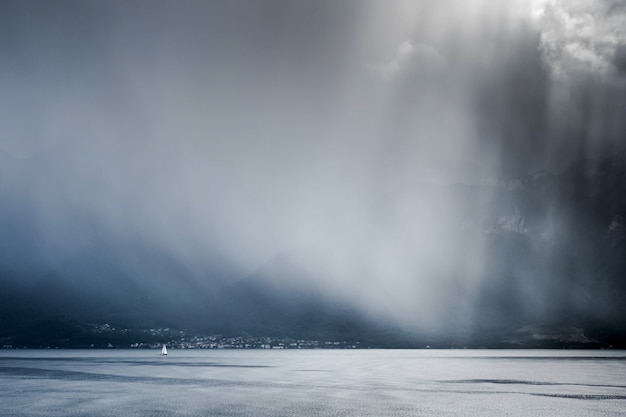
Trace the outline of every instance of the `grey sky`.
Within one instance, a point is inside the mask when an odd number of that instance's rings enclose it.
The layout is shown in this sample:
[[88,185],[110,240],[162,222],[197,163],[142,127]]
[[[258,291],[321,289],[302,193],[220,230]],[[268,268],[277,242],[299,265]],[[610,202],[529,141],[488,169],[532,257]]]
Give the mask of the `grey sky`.
[[624,146],[626,88],[623,65],[626,19],[625,6],[616,1],[467,1],[220,1],[123,1],[3,2],[0,8],[0,149],[3,197],[5,222],[28,225],[25,244],[46,267],[54,267],[92,243],[138,241],[159,247],[196,270],[210,269],[216,258],[233,266],[236,277],[247,274],[282,252],[295,252],[303,270],[314,270],[333,293],[351,296],[358,281],[361,299],[405,315],[416,303],[406,288],[423,287],[448,268],[462,268],[480,276],[481,245],[478,241],[457,266],[447,264],[449,251],[464,243],[447,220],[463,210],[451,196],[432,191],[413,195],[414,184],[483,183],[487,178],[515,176],[542,168],[560,169],[570,160],[588,155],[596,156]]

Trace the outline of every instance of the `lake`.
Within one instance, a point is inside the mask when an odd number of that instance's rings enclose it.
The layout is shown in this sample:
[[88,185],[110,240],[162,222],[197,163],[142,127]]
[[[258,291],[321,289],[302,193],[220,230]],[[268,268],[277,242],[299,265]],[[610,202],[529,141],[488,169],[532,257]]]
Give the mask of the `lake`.
[[626,351],[482,350],[171,350],[167,357],[160,357],[158,350],[0,350],[0,415],[7,416],[376,416],[626,416]]

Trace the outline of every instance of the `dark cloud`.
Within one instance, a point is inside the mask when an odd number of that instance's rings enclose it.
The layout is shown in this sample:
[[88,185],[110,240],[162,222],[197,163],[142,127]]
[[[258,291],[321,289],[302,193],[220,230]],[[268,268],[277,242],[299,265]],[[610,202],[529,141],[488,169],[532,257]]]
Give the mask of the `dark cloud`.
[[621,44],[616,47],[615,52],[613,60],[613,64],[618,72],[623,76],[626,72],[626,44]]
[[[538,15],[521,13],[519,7],[492,7],[477,1],[466,2],[248,1],[210,2],[3,2],[0,17],[0,152],[2,159],[2,223],[12,225],[10,235],[42,268],[55,269],[96,245],[130,247],[141,243],[178,260],[199,282],[214,263],[228,264],[233,277],[242,277],[279,253],[297,253],[297,263],[324,291],[345,297],[361,307],[397,317],[421,315],[425,324],[436,317],[427,313],[441,303],[428,290],[444,292],[437,280],[467,269],[468,292],[483,273],[484,241],[468,243],[457,223],[470,204],[445,188],[454,183],[482,184],[487,177],[511,177],[543,167],[561,167],[577,157],[600,155],[624,143],[623,93],[606,74],[608,63],[622,69],[621,14],[607,14],[603,2],[585,2],[580,9],[559,1],[546,3]],[[449,253],[472,247],[451,266]],[[143,270],[122,257],[136,276]],[[2,260],[11,264],[16,250]]]

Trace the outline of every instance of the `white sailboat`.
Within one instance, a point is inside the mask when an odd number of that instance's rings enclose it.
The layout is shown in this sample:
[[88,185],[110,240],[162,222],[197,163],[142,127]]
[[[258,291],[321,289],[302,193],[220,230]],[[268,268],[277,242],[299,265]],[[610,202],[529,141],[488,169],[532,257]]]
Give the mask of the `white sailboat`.
[[163,345],[160,355],[164,356],[168,355],[168,354],[167,350],[166,345]]

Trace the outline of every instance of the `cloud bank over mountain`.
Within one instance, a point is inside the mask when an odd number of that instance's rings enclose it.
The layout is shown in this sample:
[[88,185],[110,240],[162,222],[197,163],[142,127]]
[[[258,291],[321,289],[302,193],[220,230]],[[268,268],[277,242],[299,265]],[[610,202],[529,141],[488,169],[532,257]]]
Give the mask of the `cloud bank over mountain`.
[[[274,274],[278,282],[300,282],[369,313],[429,328],[441,320],[441,306],[459,299],[470,310],[477,301],[475,291],[488,276],[493,250],[485,233],[467,234],[477,210],[491,213],[509,197],[482,185],[512,180],[544,168],[560,174],[581,157],[602,160],[625,147],[626,82],[624,76],[626,10],[619,1],[407,1],[232,1],[208,2],[60,2],[54,6],[29,1],[3,2],[0,11],[0,222],[3,226],[0,261],[4,269],[40,274],[84,271],[73,285],[100,289],[108,274],[89,274],[89,268],[67,267],[88,253],[87,260],[102,247],[116,248],[106,262],[94,260],[92,265],[113,264],[141,288],[170,279],[175,269],[201,291],[251,275],[273,259],[287,254],[300,272]],[[171,261],[177,268],[144,266],[148,253]],[[480,197],[470,198],[453,188],[458,184],[479,188]],[[132,248],[151,248],[134,256]]]

